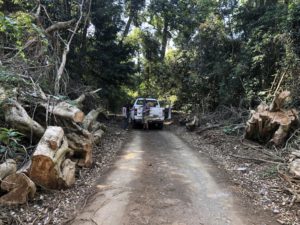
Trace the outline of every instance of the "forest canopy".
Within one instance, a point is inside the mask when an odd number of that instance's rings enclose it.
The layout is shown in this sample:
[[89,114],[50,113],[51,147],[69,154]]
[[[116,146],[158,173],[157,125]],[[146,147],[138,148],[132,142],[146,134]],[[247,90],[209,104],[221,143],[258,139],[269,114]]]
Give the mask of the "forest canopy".
[[20,85],[20,78],[37,83],[49,94],[60,96],[79,96],[79,90],[101,88],[99,95],[106,106],[112,110],[118,110],[121,104],[138,96],[149,96],[172,101],[177,109],[210,111],[221,105],[230,105],[244,107],[250,107],[262,100],[269,100],[277,90],[287,88],[292,92],[293,100],[292,105],[299,106],[300,102],[299,96],[300,12],[300,1],[296,0],[133,0],[33,0],[26,1],[16,0],[0,0],[0,80],[3,85]]

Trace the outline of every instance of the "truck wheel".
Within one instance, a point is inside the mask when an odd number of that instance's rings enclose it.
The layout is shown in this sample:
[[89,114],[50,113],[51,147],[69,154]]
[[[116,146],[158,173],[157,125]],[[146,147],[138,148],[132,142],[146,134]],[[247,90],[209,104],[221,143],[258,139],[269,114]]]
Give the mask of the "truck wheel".
[[135,121],[135,120],[132,120],[131,122],[133,130],[134,129],[138,128],[137,127],[137,125]]
[[162,130],[164,125],[163,123],[159,123],[157,127],[158,127],[159,130]]

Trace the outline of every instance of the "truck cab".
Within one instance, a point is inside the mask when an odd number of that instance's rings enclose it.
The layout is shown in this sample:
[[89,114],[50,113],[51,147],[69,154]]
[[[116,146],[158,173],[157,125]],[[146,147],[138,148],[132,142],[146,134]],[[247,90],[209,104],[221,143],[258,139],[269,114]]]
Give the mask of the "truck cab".
[[150,102],[152,106],[149,110],[148,121],[149,124],[153,124],[159,128],[161,129],[163,128],[164,116],[164,108],[161,108],[158,100],[153,98],[137,98],[134,103],[131,112],[130,116],[131,122],[134,128],[137,124],[142,124],[143,120],[143,108],[144,104],[148,104]]

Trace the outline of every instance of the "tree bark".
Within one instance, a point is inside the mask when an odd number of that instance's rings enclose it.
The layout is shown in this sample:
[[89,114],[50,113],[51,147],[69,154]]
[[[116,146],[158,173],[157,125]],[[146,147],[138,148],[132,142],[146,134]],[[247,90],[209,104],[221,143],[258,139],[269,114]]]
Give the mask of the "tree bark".
[[3,105],[5,117],[6,122],[10,124],[11,127],[19,131],[30,138],[33,134],[33,137],[40,138],[44,134],[45,130],[40,124],[35,121],[28,115],[26,111],[17,101],[13,100],[7,100],[7,103]]
[[168,21],[165,17],[164,22],[164,26],[163,31],[162,42],[161,55],[161,59],[164,59],[165,57],[166,50],[168,39],[168,31],[169,33],[168,29],[169,23],[168,25]]
[[126,24],[125,29],[123,35],[123,40],[126,36],[127,37],[128,34],[130,29],[131,24],[133,20],[133,13],[130,13],[128,20]]
[[74,157],[79,159],[78,165],[83,167],[87,167],[87,168],[91,167],[93,162],[92,157],[93,142],[93,138],[92,134],[86,131],[87,132],[77,133],[69,133],[66,135],[68,139],[69,145],[69,147],[73,150],[74,154]]

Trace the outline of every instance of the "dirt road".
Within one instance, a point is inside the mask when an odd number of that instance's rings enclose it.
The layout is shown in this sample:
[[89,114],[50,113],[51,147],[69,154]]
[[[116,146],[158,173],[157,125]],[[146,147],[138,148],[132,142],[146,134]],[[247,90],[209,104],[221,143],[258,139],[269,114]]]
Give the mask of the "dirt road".
[[124,148],[113,168],[98,182],[96,194],[91,197],[86,207],[73,223],[75,225],[95,224],[100,225],[140,225],[144,224],[155,225],[249,225],[277,224],[275,219],[267,213],[252,205],[249,201],[239,194],[239,187],[229,183],[226,175],[209,160],[192,149],[177,136],[167,131],[133,131],[130,139]]

